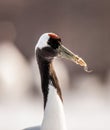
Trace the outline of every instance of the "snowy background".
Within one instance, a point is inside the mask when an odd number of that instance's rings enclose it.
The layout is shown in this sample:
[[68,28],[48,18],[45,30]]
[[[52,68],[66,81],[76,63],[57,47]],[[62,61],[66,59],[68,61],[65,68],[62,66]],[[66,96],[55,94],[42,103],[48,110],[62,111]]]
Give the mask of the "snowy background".
[[64,102],[64,106],[67,123],[68,130],[110,130],[110,57],[110,1],[108,0],[53,0],[0,0],[0,130],[21,130],[24,128],[41,124],[42,119],[43,115],[43,106],[42,95],[40,85],[40,79],[36,61],[35,62],[34,48],[38,39],[42,33],[49,32],[54,32],[60,35],[62,39],[63,44],[72,51],[82,57],[88,64],[89,68],[93,70],[92,74],[84,72],[82,68],[69,61],[57,59],[55,60],[54,64],[61,86],[63,94]]

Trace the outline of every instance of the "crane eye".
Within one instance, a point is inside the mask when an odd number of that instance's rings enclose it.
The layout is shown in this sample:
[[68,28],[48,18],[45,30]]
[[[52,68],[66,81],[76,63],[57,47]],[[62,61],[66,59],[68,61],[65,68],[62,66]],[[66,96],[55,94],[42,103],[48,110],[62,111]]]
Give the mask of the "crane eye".
[[59,47],[61,43],[61,39],[60,38],[58,39],[52,38],[50,37],[48,41],[48,44],[54,49],[58,49],[58,47]]

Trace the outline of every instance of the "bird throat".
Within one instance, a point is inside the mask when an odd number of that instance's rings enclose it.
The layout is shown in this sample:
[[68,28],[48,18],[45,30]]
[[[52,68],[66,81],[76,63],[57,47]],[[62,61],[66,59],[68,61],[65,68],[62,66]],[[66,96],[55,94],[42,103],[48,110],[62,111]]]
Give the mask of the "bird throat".
[[41,78],[41,83],[43,95],[44,101],[44,109],[45,109],[48,98],[49,91],[50,89],[50,85],[52,88],[53,86],[61,100],[62,101],[63,101],[62,96],[61,90],[59,84],[56,74],[53,67],[52,60],[49,60],[49,61],[45,59],[45,58],[41,56],[40,51],[42,50],[38,49],[36,52],[36,55],[37,59],[40,72]]

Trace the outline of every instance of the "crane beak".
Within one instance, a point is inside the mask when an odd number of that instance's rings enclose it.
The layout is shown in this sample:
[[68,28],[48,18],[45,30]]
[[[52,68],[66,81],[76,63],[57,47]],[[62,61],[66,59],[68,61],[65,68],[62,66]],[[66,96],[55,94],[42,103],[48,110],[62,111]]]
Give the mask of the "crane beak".
[[93,70],[88,70],[88,67],[85,61],[77,55],[76,55],[72,52],[62,45],[60,45],[58,49],[58,53],[59,55],[58,56],[62,58],[64,58],[68,60],[70,60],[79,65],[83,67],[85,68],[83,69],[87,72],[91,72]]

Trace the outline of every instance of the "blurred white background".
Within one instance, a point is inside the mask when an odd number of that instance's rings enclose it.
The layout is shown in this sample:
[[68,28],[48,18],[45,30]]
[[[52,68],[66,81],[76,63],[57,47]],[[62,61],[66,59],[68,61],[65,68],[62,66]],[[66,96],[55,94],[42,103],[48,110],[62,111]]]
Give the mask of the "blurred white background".
[[110,0],[66,0],[62,1],[56,0],[55,1],[51,0],[44,1],[44,0],[1,0],[0,3],[0,130],[21,130],[24,128],[41,124],[43,116],[43,103],[41,90],[40,85],[40,79],[38,67],[36,61],[34,52],[34,48],[36,44],[38,39],[42,33],[49,32],[54,32],[58,34],[62,37],[62,41],[64,45],[87,61],[90,69],[94,69],[92,73],[88,73],[84,72],[82,68],[68,61],[56,59],[54,63],[55,69],[58,76],[63,94],[65,114],[66,114],[67,126],[69,130],[110,130],[110,57],[110,35]]

